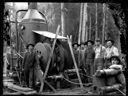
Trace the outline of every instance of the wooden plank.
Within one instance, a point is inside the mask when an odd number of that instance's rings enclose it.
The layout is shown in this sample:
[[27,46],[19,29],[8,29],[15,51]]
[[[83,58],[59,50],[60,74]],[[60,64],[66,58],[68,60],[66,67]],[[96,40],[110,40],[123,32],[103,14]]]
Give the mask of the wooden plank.
[[36,94],[38,92],[34,91],[31,91],[25,92],[11,87],[7,87],[10,89],[22,94],[28,95],[32,94]]
[[35,91],[33,89],[25,87],[21,87],[10,82],[4,82],[4,86],[6,86],[10,89],[14,89],[26,92],[31,91]]
[[19,92],[12,92],[14,93],[8,92],[3,92],[3,95],[21,95],[21,93]]
[[36,91],[30,88],[24,88],[26,87],[23,88],[19,86],[13,84],[10,86],[8,86],[8,88],[19,93],[27,95],[32,94],[38,93]]
[[55,88],[49,83],[45,80],[44,82],[55,92],[56,92]]
[[59,34],[60,25],[58,25],[58,26],[55,37],[52,48],[49,58],[48,62],[47,63],[46,69],[42,80],[41,83],[40,91],[38,92],[42,92],[43,90],[44,85],[44,81],[46,77],[50,64],[53,53],[55,46],[57,38],[58,32]]
[[81,88],[83,88],[83,86],[79,73],[77,65],[73,52],[70,40],[68,36],[67,35],[68,41],[68,42],[71,53],[75,67],[78,78]]

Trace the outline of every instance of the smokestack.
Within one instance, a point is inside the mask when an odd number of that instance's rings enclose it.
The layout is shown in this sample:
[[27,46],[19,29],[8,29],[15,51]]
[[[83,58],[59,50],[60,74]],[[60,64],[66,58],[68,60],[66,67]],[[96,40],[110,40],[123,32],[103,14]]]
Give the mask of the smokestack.
[[28,9],[37,9],[37,3],[33,2],[29,2],[28,5]]
[[33,2],[29,2],[28,5],[28,10],[23,19],[22,20],[22,21],[28,19],[30,20],[34,19],[38,19],[44,21],[42,22],[47,21],[44,19],[46,18],[42,16],[37,9],[37,3],[34,2],[33,4]]

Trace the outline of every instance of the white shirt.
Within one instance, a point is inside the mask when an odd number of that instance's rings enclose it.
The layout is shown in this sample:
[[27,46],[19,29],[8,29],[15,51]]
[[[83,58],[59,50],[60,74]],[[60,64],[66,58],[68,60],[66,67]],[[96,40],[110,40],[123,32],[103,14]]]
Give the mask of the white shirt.
[[94,47],[95,53],[95,59],[98,58],[104,58],[105,50],[106,48],[104,46],[100,45],[101,46],[96,46]]
[[119,52],[117,48],[114,46],[110,47],[112,48],[107,47],[106,49],[105,58],[110,58],[112,56],[119,56]]
[[123,66],[121,65],[114,64],[112,65],[108,68],[113,69],[118,69],[122,71],[123,70]]

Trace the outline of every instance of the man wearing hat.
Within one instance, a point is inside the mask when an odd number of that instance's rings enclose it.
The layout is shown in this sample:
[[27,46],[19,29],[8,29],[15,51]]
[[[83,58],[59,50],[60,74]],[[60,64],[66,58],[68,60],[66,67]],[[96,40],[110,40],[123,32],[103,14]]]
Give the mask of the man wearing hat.
[[[35,78],[33,76],[34,72],[33,68],[34,64],[33,65],[34,61],[34,54],[33,50],[34,46],[33,44],[29,44],[25,47],[27,48],[27,52],[25,54],[23,62],[23,67],[24,71],[23,69],[25,77],[24,80],[25,78],[25,82],[28,87],[32,86],[32,83],[34,83],[32,79]],[[31,84],[31,85],[30,86],[30,84]]]
[[[115,92],[117,91],[118,93],[119,89],[121,93],[125,95],[126,91],[126,82],[125,77],[122,71],[122,66],[123,68],[120,58],[117,56],[113,56],[110,58],[111,66],[110,64],[109,68],[101,70],[97,70],[95,74],[96,77],[100,79],[96,79],[98,80],[102,80],[101,83],[102,81],[102,86],[100,86],[100,87],[103,92],[103,93],[107,94],[105,93]],[[118,88],[118,92],[117,90]]]
[[119,56],[119,52],[117,47],[114,46],[114,41],[109,39],[109,40],[106,41],[106,45],[107,45],[105,54],[104,59],[105,57],[105,66],[107,69],[110,64],[110,58],[113,56]]
[[104,58],[105,50],[106,50],[104,46],[102,46],[101,41],[98,37],[95,41],[95,48],[94,46],[95,54],[94,67],[94,72],[99,69],[103,69],[104,62]]
[[[88,40],[87,43],[87,49],[85,51],[85,64],[84,68],[87,70],[87,74],[88,76],[92,76],[94,73],[94,62],[95,52],[93,46],[94,42],[90,40]],[[93,82],[91,80],[93,79],[89,78],[88,77],[88,82]]]

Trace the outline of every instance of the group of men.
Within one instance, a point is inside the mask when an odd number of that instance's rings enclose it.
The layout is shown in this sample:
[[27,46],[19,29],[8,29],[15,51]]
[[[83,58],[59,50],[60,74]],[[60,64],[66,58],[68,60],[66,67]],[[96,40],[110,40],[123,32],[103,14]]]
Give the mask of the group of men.
[[[101,40],[96,38],[95,43],[91,40],[86,41],[88,42],[82,43],[81,42],[80,46],[76,43],[73,44],[73,50],[77,64],[78,64],[78,68],[84,68],[86,71],[87,76],[93,76],[97,70],[101,70],[105,68],[109,68],[113,61],[110,59],[114,56],[116,56],[116,59],[119,58],[119,52],[118,48],[114,46],[114,41],[112,40],[107,40],[106,43],[106,47],[101,44]],[[23,62],[23,66],[24,80],[25,81],[27,86],[30,87],[34,87],[34,85],[35,85],[33,81],[35,81],[34,69],[35,67],[34,62],[36,62],[35,60],[34,45],[32,44],[28,44],[26,48],[27,48],[27,52],[25,54]],[[61,53],[62,50],[59,51],[58,47],[56,47],[55,46],[55,50],[58,55],[56,56],[58,57],[57,62],[60,62],[60,64],[64,63],[64,58]],[[92,78],[91,80],[89,77],[88,82],[92,82]],[[60,71],[62,71],[62,68],[60,68]],[[57,44],[59,44],[58,42],[56,45],[57,46]],[[62,49],[61,47],[60,49]]]
[[[77,63],[79,68],[83,68],[85,69],[88,76],[93,76],[95,74],[96,70],[100,70],[105,69],[110,67],[111,63],[111,57],[115,56],[119,57],[120,53],[119,55],[119,51],[118,48],[114,46],[114,41],[112,40],[106,40],[106,46],[103,46],[101,43],[101,41],[98,37],[95,41],[95,43],[91,40],[86,41],[88,42],[82,43],[79,45],[76,43],[73,44],[73,49],[75,57]],[[90,78],[88,81],[88,82],[92,82]]]

